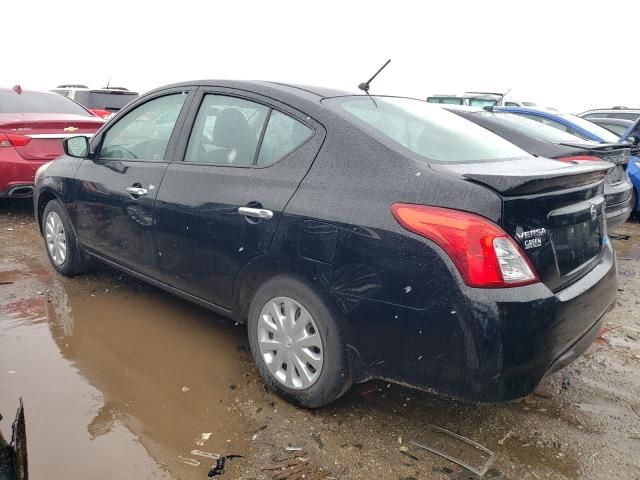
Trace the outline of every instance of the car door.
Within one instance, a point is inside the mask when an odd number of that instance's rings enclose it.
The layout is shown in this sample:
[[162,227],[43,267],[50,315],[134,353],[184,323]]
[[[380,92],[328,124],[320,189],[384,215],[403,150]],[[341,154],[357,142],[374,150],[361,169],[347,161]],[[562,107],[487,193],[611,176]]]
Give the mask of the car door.
[[157,197],[157,238],[159,263],[168,284],[206,301],[227,309],[231,309],[234,279],[244,264],[268,249],[284,208],[310,167],[321,146],[325,133],[321,125],[302,113],[288,106],[260,96],[228,89],[200,89],[189,114],[191,129],[184,129],[178,149],[183,155],[168,167]]
[[153,213],[156,195],[166,168],[175,150],[178,127],[182,125],[186,114],[185,104],[189,96],[189,89],[164,90],[147,98],[126,111],[92,142],[92,155],[82,162],[75,176],[74,185],[77,190],[74,205],[70,212],[80,241],[85,248],[92,252],[126,267],[154,278],[158,276],[157,269]]

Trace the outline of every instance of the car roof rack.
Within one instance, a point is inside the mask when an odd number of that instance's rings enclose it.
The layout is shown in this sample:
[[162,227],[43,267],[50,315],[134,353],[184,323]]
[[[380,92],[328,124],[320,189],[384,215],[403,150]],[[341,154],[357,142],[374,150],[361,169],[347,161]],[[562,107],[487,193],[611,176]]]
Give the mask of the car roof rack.
[[106,86],[101,89],[106,90],[114,90],[125,91],[129,91],[127,88],[123,87],[116,87]]
[[55,88],[88,88],[88,86],[87,85],[79,84],[62,84],[64,85],[59,85]]
[[624,110],[628,109],[628,107],[622,106],[614,106],[613,109],[616,110]]

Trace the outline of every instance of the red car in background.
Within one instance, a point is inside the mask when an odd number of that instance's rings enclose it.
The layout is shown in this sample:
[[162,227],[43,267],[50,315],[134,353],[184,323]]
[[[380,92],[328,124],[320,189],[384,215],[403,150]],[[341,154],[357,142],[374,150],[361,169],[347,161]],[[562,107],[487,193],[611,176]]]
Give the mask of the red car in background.
[[32,196],[35,172],[40,166],[54,159],[63,153],[62,140],[68,137],[80,135],[91,136],[104,124],[103,120],[72,100],[55,93],[24,90],[17,86],[11,89],[0,87],[0,197],[27,197]]

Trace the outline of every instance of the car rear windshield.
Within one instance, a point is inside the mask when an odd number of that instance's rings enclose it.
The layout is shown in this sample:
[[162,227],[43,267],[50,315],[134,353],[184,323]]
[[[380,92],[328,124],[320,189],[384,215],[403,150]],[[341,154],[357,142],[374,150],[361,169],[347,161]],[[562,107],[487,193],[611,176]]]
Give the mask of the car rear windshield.
[[71,114],[91,116],[89,112],[71,100],[61,95],[53,93],[25,92],[19,94],[13,91],[0,91],[0,113],[44,113]]
[[398,144],[430,162],[445,163],[501,160],[529,156],[526,152],[498,136],[479,126],[439,107],[420,100],[404,98],[384,97],[351,96],[326,99],[325,103],[338,106],[340,110],[347,113],[347,117],[381,140],[394,144]]
[[85,94],[85,99],[76,98],[77,101],[88,108],[95,109],[102,109],[114,111],[117,111],[121,109],[130,102],[137,98],[137,94],[133,92],[107,91],[88,91],[86,92],[76,92],[76,94],[81,93]]
[[[504,126],[512,129],[529,136],[542,140],[554,143],[586,143],[586,141],[569,133],[526,117],[509,113],[491,112],[480,112],[475,114],[484,117]],[[597,142],[590,142],[596,145]]]
[[582,118],[575,115],[567,114],[562,114],[561,117],[571,122],[577,126],[596,136],[605,142],[616,143],[619,141],[619,137],[614,134],[608,130],[588,120]]

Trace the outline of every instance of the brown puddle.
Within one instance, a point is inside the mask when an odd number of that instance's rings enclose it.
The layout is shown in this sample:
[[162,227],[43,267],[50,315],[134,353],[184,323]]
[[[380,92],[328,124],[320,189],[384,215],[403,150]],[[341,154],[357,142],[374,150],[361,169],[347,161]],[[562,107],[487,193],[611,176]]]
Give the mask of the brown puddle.
[[[29,436],[29,453],[32,478],[193,478],[193,474],[205,478],[213,460],[189,454],[193,449],[224,454],[245,454],[247,447],[241,419],[229,412],[235,400],[231,388],[244,380],[245,367],[237,346],[246,347],[245,330],[204,310],[125,277],[121,283],[114,272],[90,277],[73,279],[62,279],[48,271],[23,265],[18,270],[0,271],[0,279],[15,283],[3,285],[0,328],[0,409],[8,420],[17,405],[17,394],[24,398]],[[180,462],[181,457],[196,459],[202,464],[197,468]],[[9,421],[1,423],[2,430],[8,433]]]

